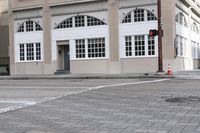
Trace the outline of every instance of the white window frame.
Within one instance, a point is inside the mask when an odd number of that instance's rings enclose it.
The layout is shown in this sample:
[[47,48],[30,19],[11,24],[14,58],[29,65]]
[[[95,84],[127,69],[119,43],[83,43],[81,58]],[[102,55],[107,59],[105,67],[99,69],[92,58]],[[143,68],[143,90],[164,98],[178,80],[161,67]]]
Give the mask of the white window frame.
[[[86,53],[85,55],[86,51],[86,49],[85,45],[86,47],[85,43],[86,45],[86,40],[84,39],[79,39],[75,40],[75,47],[76,58],[79,59],[86,58]],[[78,51],[76,50],[81,51],[81,54],[80,52],[77,53],[76,51]],[[85,48],[82,47],[83,45],[84,47]],[[84,53],[82,53],[83,52],[84,50]],[[78,45],[78,49],[77,47]],[[80,47],[81,45],[81,49]]]
[[[143,42],[145,43],[143,44],[142,44],[139,45],[138,43],[137,47],[136,46],[136,40],[134,42],[134,44],[135,48],[134,46],[135,50],[135,56],[138,57],[146,56],[146,42],[145,35],[135,35],[134,38],[136,39],[137,36],[139,39],[137,41],[139,43]],[[138,48],[137,51],[136,50],[136,49],[137,48]],[[144,49],[141,48],[144,47]],[[145,55],[142,54],[143,52],[144,54]]]
[[[124,36],[124,42],[123,46],[124,50],[122,51],[124,51],[123,55],[124,57],[122,58],[144,58],[153,57],[157,57],[158,55],[157,41],[157,37],[154,37],[154,44],[155,42],[154,47],[154,55],[149,55],[148,40],[148,36],[150,35],[146,35],[146,34],[144,35],[130,35]],[[144,43],[145,51],[144,50],[145,54],[146,55],[137,55],[136,57],[135,44],[135,36],[144,36],[144,41],[145,45]],[[125,43],[126,39],[125,38],[129,36],[131,36],[132,40],[132,56],[127,56],[126,53],[126,43],[125,45],[126,41]]]
[[[87,39],[88,52],[87,56],[88,54],[88,58],[98,58],[102,58],[106,57],[106,51],[105,38],[93,38],[91,39]],[[89,53],[89,45],[92,45],[95,47],[91,47],[90,50],[94,50],[95,51],[94,52],[92,52],[90,51]],[[89,40],[94,40],[92,41],[94,42],[89,44]],[[99,53],[100,48],[102,51],[103,48],[105,50],[100,52]],[[102,45],[104,44],[104,48],[103,46],[100,47],[100,43]],[[95,56],[91,56],[89,57],[89,55],[93,55]],[[95,50],[97,50],[97,51],[96,53]],[[97,53],[97,57],[96,55]]]
[[[125,49],[125,56],[129,57],[133,55],[133,43],[132,39],[133,41],[133,36],[125,36],[125,46],[124,45]],[[131,45],[129,46],[126,45],[127,43],[131,43]],[[128,48],[128,52],[126,49]],[[129,49],[130,47],[131,49],[130,51]],[[127,38],[128,38],[128,39],[127,40]],[[129,45],[130,44],[128,44],[128,45]]]
[[[155,16],[154,13],[149,10],[141,8],[140,8],[133,10],[129,12],[124,16],[122,21],[120,22],[123,24],[135,23],[146,22],[153,21],[157,21],[157,17]],[[138,10],[143,10],[144,12],[144,20],[143,21],[135,21],[135,11],[137,11]],[[156,19],[153,19],[148,20],[148,12],[152,13],[152,15],[154,15],[155,18]],[[125,21],[126,17],[130,14],[131,16],[130,20],[131,18],[131,21],[129,22]],[[152,19],[153,17],[153,16],[151,16]],[[138,20],[138,18],[136,19]],[[141,17],[140,18],[141,20]]]
[[[106,37],[96,37],[94,38],[80,39],[74,39],[75,45],[74,56],[75,54],[74,59],[75,60],[84,60],[99,59],[107,59],[108,58],[108,54],[107,43]],[[105,56],[103,57],[88,57],[88,39],[99,39],[102,38],[106,41],[104,42],[105,44]],[[85,58],[77,58],[76,55],[76,40],[85,40]]]
[[[40,42],[31,42],[29,43],[19,43],[18,46],[18,51],[17,49],[18,53],[18,62],[39,62],[43,61],[43,55],[42,51],[43,47],[42,49],[42,43]],[[31,60],[27,60],[27,44],[30,44],[33,43],[33,58],[35,59]],[[40,43],[40,60],[37,60],[36,57],[37,57],[36,52],[37,52],[36,49],[36,44],[39,43]],[[24,60],[20,60],[20,45],[24,45]]]
[[198,55],[199,51],[197,50],[199,50],[198,45],[200,44],[194,41],[192,41],[191,43],[192,55],[193,60],[194,59],[198,59]]
[[[177,50],[178,53],[177,54],[178,57],[187,57],[188,52],[187,54],[188,43],[187,38],[185,38],[179,35],[176,35],[176,41],[177,45],[176,43],[177,47],[178,52]],[[182,41],[182,49],[181,46],[181,39]]]
[[[155,54],[156,56],[156,37],[154,37],[146,36],[147,40],[147,45],[146,48],[147,46],[146,50],[147,49],[146,51],[148,56],[154,56]],[[154,41],[154,44],[151,43],[151,47],[150,45],[151,49],[149,49],[149,41],[151,41],[151,42]],[[151,48],[154,46],[154,49]],[[151,54],[151,55],[148,53],[151,52]],[[153,53],[154,51],[154,54],[152,54]],[[152,40],[150,40],[150,39],[151,39]]]
[[[20,61],[24,61],[25,59],[25,53],[26,49],[25,51],[25,45],[23,44],[19,44],[19,58]],[[23,55],[24,56],[21,56],[21,52]],[[20,47],[21,45],[23,48]],[[23,60],[20,59],[23,58]],[[20,51],[23,50],[22,52]]]
[[[106,23],[98,18],[92,16],[84,15],[76,15],[78,16],[74,16],[70,18],[66,19],[58,24],[54,29],[59,29],[70,28],[80,28],[87,27],[100,26],[107,25]],[[67,24],[64,26],[61,25],[62,23],[66,21],[67,23],[67,20],[71,19],[72,19],[72,27],[71,26],[69,27],[66,26]],[[75,19],[78,17],[83,17],[83,19],[81,19],[85,22],[82,23],[80,23],[85,25],[83,26],[79,26],[81,24],[79,23],[76,22],[83,22],[79,20],[82,20],[80,19]],[[90,26],[88,23],[88,18],[90,18],[94,20],[95,21],[91,21],[90,25],[91,24]]]
[[[34,21],[30,20],[31,21],[26,21],[24,22],[20,25],[19,26],[17,29],[17,33],[26,33],[35,32],[39,32],[43,30],[40,24]],[[29,31],[27,31],[27,22],[33,22],[33,30]],[[37,30],[36,28],[36,24],[38,24],[40,26],[41,30]],[[23,27],[24,31],[22,32],[20,31],[20,27]]]

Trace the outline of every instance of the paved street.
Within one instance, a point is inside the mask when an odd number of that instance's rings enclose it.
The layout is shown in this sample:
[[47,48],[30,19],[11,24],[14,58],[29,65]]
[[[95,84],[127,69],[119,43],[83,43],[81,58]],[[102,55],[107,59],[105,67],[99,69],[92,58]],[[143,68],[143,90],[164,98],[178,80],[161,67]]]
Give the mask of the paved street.
[[3,133],[196,133],[200,132],[200,83],[198,79],[187,79],[184,76],[184,79],[179,78],[173,79],[108,79],[78,79],[56,80],[0,80],[0,131]]

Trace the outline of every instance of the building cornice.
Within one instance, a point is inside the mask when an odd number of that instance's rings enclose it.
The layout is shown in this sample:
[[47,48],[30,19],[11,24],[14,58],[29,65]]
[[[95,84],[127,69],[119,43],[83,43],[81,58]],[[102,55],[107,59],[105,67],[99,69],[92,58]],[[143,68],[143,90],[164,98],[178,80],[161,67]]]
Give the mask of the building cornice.
[[147,6],[156,6],[158,4],[156,3],[150,3],[148,4],[139,4],[132,6],[134,5],[129,6],[131,5],[123,6],[119,7],[119,9],[130,8],[144,7]]
[[184,0],[188,5],[189,6],[190,6],[193,11],[197,13],[196,15],[200,16],[200,10],[195,3],[190,0]]
[[74,1],[64,2],[50,3],[49,2],[49,7],[53,7],[67,5],[75,4],[84,3],[92,2],[101,1],[108,1],[106,0],[77,0],[79,1]]
[[28,7],[30,6],[19,8],[14,8],[10,10],[13,12],[14,12],[26,10],[31,10],[42,9],[44,7],[41,5],[39,6],[32,6]]

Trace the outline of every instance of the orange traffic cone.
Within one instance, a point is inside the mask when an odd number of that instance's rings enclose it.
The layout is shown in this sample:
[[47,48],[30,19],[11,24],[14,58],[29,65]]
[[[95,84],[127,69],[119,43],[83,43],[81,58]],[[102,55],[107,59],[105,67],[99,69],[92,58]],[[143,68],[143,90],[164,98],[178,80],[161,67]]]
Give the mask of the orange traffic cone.
[[167,75],[174,75],[172,73],[172,69],[169,63],[168,66]]

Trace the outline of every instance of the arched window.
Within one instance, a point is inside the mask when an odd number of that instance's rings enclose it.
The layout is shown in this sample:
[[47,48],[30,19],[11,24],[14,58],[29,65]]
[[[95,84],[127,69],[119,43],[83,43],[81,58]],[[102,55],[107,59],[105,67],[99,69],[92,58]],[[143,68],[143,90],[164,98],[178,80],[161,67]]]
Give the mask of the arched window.
[[157,19],[155,15],[154,16],[153,12],[150,11],[145,9],[137,9],[132,11],[128,13],[127,13],[122,22],[123,23],[129,23],[136,22],[149,21],[153,21]]
[[194,21],[193,24],[191,26],[191,30],[196,33],[199,33],[199,30],[197,25]]
[[72,23],[72,18],[68,18],[70,19],[67,19],[60,23],[56,28],[56,29],[67,28],[71,28],[73,26]]
[[76,16],[66,19],[60,23],[54,28],[56,29],[69,28],[78,27],[93,26],[107,25],[106,24],[106,23],[101,20],[91,16],[78,15]]
[[134,11],[134,22],[137,22],[144,21],[145,18],[143,17],[145,16],[144,13],[145,12],[144,9],[137,9],[135,10]]
[[29,20],[27,21],[22,23],[19,27],[17,31],[18,32],[27,32],[38,31],[42,31],[42,28],[37,22]]
[[188,27],[188,25],[185,17],[183,13],[180,13],[176,15],[176,22],[180,24],[186,26],[184,27]]
[[152,21],[157,19],[155,15],[150,11],[147,10],[147,19],[148,21]]
[[102,25],[106,25],[104,22],[96,18],[89,16],[87,16],[87,26],[95,26]]
[[132,19],[132,13],[130,11],[125,17],[122,23],[131,23]]

